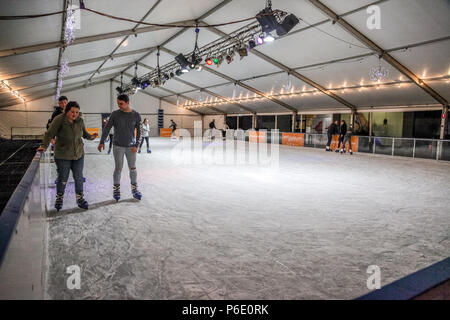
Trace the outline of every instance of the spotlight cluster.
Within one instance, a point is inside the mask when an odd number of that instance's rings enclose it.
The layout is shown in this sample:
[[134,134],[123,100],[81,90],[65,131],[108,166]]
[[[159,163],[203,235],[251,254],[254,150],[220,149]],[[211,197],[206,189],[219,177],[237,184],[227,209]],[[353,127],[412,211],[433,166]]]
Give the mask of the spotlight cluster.
[[257,17],[257,22],[251,25],[242,28],[199,49],[197,45],[199,31],[196,27],[196,36],[195,47],[193,51],[186,55],[181,53],[176,56],[174,61],[163,66],[158,68],[151,72],[139,78],[134,77],[129,85],[120,88],[122,92],[131,93],[136,92],[137,88],[144,89],[148,87],[156,87],[165,84],[166,81],[174,77],[178,77],[193,70],[201,71],[203,65],[220,67],[225,60],[229,64],[234,61],[235,57],[239,56],[241,60],[247,56],[249,51],[256,47],[275,40],[274,35],[281,36],[287,34],[299,21],[293,14],[289,14],[278,10],[272,11],[270,0],[265,9],[261,11]]

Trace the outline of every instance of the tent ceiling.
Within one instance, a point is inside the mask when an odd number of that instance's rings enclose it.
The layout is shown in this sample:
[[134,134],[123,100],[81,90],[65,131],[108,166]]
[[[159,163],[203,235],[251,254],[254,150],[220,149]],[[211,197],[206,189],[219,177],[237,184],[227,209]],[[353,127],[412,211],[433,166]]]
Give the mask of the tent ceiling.
[[[379,64],[374,52],[337,24],[332,24],[328,16],[307,0],[273,0],[273,7],[293,13],[304,20],[287,35],[257,48],[262,53],[289,68],[299,68],[298,72],[326,88],[332,87],[358,85],[363,79],[365,84],[371,83],[369,79],[370,68]],[[385,50],[401,47],[450,36],[448,17],[450,13],[450,2],[446,0],[383,0],[348,0],[344,1],[322,0],[324,4]],[[181,27],[143,33],[139,33],[137,37],[129,36],[124,44],[118,48],[124,36],[68,46],[64,51],[64,57],[71,63],[116,54],[126,54],[103,63],[104,58],[95,62],[72,65],[63,82],[64,86],[84,82],[93,77],[94,81],[116,76],[121,70],[134,75],[134,65],[137,61],[151,68],[156,68],[156,51],[150,54],[144,50],[138,53],[132,51],[162,45],[173,53],[189,53],[194,47],[195,33],[192,28],[180,33]],[[109,14],[139,21],[153,8],[144,21],[155,23],[169,23],[179,21],[199,19],[209,24],[228,22],[250,17],[259,12],[264,6],[264,0],[199,0],[194,3],[183,0],[136,0],[128,5],[119,0],[84,0],[87,7]],[[217,74],[205,71],[187,73],[180,78],[192,85],[173,80],[167,81],[163,88],[148,88],[149,93],[161,97],[175,94],[167,99],[176,103],[176,95],[196,89],[187,95],[198,100],[198,88],[208,88],[215,93],[228,98],[232,97],[234,87],[229,78],[240,81],[249,86],[265,93],[279,93],[285,90],[288,82],[287,74],[277,66],[253,54],[241,60],[237,56],[231,64],[224,63],[219,67],[211,67]],[[447,53],[450,48],[450,38],[433,43],[391,52],[392,56],[409,69],[446,99],[450,98],[448,78],[437,81],[425,80],[432,77],[448,77],[450,73],[450,59]],[[0,21],[0,51],[61,40],[61,16],[51,16],[36,19]],[[356,89],[334,92],[357,107],[402,105],[435,104],[436,100],[415,84],[405,84],[401,86],[387,86],[380,89],[370,88],[360,91]],[[0,81],[8,75],[57,66],[60,48],[55,48],[0,58]],[[77,38],[133,29],[137,23],[114,20],[81,10],[81,28],[74,33]],[[56,89],[57,69],[49,71],[22,77],[8,81],[13,88],[24,88],[23,96]],[[62,2],[17,0],[12,3],[8,1],[0,1],[1,15],[12,15],[44,13],[62,10]],[[275,97],[299,110],[340,108],[349,109],[323,93],[314,95],[282,97]],[[241,102],[245,106],[259,112],[289,112],[287,108],[263,98]],[[367,17],[366,6],[374,3],[380,6],[382,13],[382,30],[369,30],[366,25]],[[199,45],[203,46],[219,38],[218,34],[202,27],[199,37]],[[315,89],[291,75],[290,79],[295,92]],[[390,72],[387,82],[408,79],[393,67],[383,62]],[[252,21],[218,27],[221,32],[230,33]],[[174,55],[162,50],[159,64],[164,65],[173,61]],[[226,112],[240,112],[240,108],[231,104],[224,104],[217,108]],[[253,91],[237,86],[237,96],[255,96]],[[368,55],[359,59],[323,64],[331,61],[361,55]],[[11,97],[3,93],[0,97],[0,107],[11,101]],[[142,76],[151,70],[140,64],[137,75]],[[212,109],[202,108],[200,112],[213,113]],[[321,23],[316,28],[309,27],[308,23]],[[100,74],[94,74],[101,65]],[[124,81],[129,81],[130,77],[124,77]]]

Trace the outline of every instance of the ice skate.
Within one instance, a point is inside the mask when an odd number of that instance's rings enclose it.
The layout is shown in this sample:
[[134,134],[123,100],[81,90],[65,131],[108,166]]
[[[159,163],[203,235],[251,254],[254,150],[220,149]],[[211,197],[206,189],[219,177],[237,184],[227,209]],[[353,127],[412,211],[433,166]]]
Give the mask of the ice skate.
[[55,208],[57,211],[61,210],[63,206],[63,202],[64,194],[62,193],[57,193],[56,196],[55,204]]
[[113,187],[113,198],[118,202],[120,199],[120,184],[115,184]]
[[84,209],[88,210],[88,203],[84,198],[83,193],[77,193],[76,195],[76,199],[78,207]]
[[142,196],[142,194],[138,191],[137,186],[137,184],[132,184],[131,187],[132,194],[135,199],[141,200]]

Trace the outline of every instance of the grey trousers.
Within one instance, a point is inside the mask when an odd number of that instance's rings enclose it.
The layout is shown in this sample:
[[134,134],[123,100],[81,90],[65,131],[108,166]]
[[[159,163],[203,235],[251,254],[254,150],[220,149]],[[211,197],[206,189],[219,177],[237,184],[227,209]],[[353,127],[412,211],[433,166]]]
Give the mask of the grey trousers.
[[136,157],[136,153],[131,152],[131,147],[122,147],[114,145],[113,148],[113,154],[115,162],[115,168],[113,176],[114,184],[120,184],[121,174],[123,166],[124,159],[124,155],[126,157],[129,169],[130,174],[130,178],[131,184],[137,184]]
[[344,150],[347,142],[348,140],[349,146],[349,151],[352,151],[352,145],[351,141],[352,135],[350,135],[346,134],[343,141],[343,147],[342,147]]

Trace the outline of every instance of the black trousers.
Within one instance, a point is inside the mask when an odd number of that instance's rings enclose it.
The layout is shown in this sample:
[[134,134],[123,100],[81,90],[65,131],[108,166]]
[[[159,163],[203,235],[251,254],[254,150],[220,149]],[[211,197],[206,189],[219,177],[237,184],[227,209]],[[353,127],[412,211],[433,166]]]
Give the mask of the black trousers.
[[143,138],[139,147],[139,149],[141,149],[144,142],[144,141],[144,138],[146,142],[147,148],[148,150],[149,148],[149,137],[143,137]]
[[330,147],[332,140],[332,134],[330,133],[328,133],[328,138],[327,147]]
[[[342,148],[341,147],[341,142],[343,145],[344,138],[345,136],[344,135],[340,135],[339,138],[339,142],[338,149]],[[345,148],[344,144],[343,147],[344,148]]]

